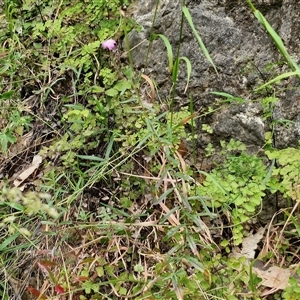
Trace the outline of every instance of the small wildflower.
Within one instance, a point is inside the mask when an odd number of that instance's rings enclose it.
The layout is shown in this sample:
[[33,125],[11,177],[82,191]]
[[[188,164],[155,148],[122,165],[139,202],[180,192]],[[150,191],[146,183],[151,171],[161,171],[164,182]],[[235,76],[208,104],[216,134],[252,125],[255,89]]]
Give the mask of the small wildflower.
[[111,39],[107,40],[102,43],[102,47],[103,49],[114,50],[116,47],[117,42],[115,41],[116,40]]

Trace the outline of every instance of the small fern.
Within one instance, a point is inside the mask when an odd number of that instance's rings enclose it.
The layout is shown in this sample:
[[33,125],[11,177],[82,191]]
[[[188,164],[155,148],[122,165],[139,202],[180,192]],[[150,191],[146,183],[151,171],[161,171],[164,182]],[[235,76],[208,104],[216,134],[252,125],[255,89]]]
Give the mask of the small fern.
[[267,170],[261,158],[247,154],[245,150],[245,146],[241,143],[232,140],[229,144],[222,143],[226,157],[225,162],[215,169],[207,176],[205,181],[199,187],[200,194],[210,197],[206,204],[216,210],[225,212],[230,215],[234,226],[232,230],[233,234],[234,243],[238,245],[242,242],[243,234],[243,228],[242,223],[246,222],[255,214],[256,208],[260,206],[265,195],[266,185],[264,182],[267,175]]
[[274,149],[271,151],[266,151],[266,155],[267,155],[269,159],[276,159],[279,166],[278,168],[274,169],[272,175],[276,179],[278,183],[274,185],[274,188],[281,192],[285,198],[289,199],[290,198],[294,200],[299,199],[300,193],[300,188],[299,184],[300,180],[300,149],[294,148],[285,148],[287,149],[278,150]]

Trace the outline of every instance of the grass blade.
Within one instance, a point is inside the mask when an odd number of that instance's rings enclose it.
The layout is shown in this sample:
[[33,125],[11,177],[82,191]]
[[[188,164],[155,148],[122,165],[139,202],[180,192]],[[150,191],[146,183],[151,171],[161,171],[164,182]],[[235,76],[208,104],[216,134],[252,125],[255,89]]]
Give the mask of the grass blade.
[[229,102],[244,103],[246,102],[245,99],[238,97],[236,97],[224,92],[211,92],[211,94],[212,94],[223,97],[228,98],[225,100],[222,101],[224,102]]
[[114,141],[114,136],[112,135],[110,139],[109,143],[106,150],[105,157],[106,160],[109,160],[112,149],[112,148]]
[[8,236],[9,237],[5,239],[0,245],[0,251],[2,251],[6,248],[9,246],[7,245],[9,245],[21,235],[19,234],[21,233],[17,232],[15,234]]
[[157,36],[160,37],[162,39],[167,49],[168,60],[169,66],[169,72],[172,73],[173,67],[173,54],[172,47],[168,39],[162,34],[156,34],[158,35],[154,35],[154,40]]
[[247,0],[247,1],[253,12],[255,16],[260,22],[264,27],[274,42],[277,48],[281,53],[285,59],[287,63],[292,70],[297,72],[296,73],[297,76],[300,80],[300,68],[298,65],[292,58],[287,51],[282,40],[269,23],[261,13],[260,11],[255,8],[251,1],[252,0]]
[[292,72],[288,72],[280,75],[271,80],[264,84],[260,86],[256,89],[256,91],[264,88],[281,80],[287,78],[291,76],[297,75],[298,77],[300,76],[300,72],[296,71]]
[[211,64],[214,68],[216,73],[218,73],[217,70],[217,69],[210,56],[208,51],[205,46],[202,40],[194,26],[192,19],[192,18],[188,9],[185,5],[184,7],[183,5],[182,10],[194,34],[203,53],[207,59]]
[[186,57],[180,57],[179,60],[184,60],[186,62],[187,72],[187,82],[184,92],[185,94],[188,88],[189,83],[191,75],[192,67],[190,60]]

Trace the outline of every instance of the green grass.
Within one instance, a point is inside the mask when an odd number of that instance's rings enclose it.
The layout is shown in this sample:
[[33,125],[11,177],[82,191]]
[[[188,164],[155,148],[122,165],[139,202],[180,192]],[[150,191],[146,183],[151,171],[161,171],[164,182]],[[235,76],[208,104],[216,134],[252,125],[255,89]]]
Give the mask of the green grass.
[[[263,299],[264,288],[253,264],[246,257],[235,254],[237,247],[243,248],[244,239],[251,231],[260,229],[255,221],[260,212],[266,195],[277,194],[285,199],[286,207],[282,212],[282,223],[268,225],[273,229],[262,237],[259,247],[264,246],[260,259],[275,265],[282,261],[286,262],[282,268],[299,263],[294,239],[299,235],[297,208],[299,195],[300,148],[278,149],[272,146],[272,129],[266,136],[265,147],[258,153],[250,155],[242,143],[232,140],[207,147],[207,156],[216,155],[215,147],[219,148],[219,162],[206,168],[198,165],[195,120],[230,105],[237,105],[247,100],[217,91],[213,95],[227,98],[205,111],[198,111],[193,105],[192,93],[188,89],[193,67],[188,57],[180,57],[164,35],[152,36],[151,43],[157,36],[165,43],[172,88],[169,103],[160,103],[160,91],[153,79],[134,70],[127,33],[138,25],[119,10],[124,5],[130,5],[129,1],[44,1],[40,3],[30,0],[23,3],[7,0],[0,14],[5,26],[0,29],[0,155],[3,176],[0,186],[0,298],[29,297],[37,299]],[[288,76],[299,75],[298,66],[292,61],[279,37],[259,11],[248,1],[255,15],[271,36],[292,72],[280,75],[260,88],[268,86]],[[174,107],[175,86],[178,80],[178,69],[181,62],[185,63],[187,75],[184,93],[189,92],[190,105],[179,109]],[[181,28],[186,21],[199,44],[199,49],[218,72],[194,25],[188,9],[183,0]],[[296,279],[291,276],[289,288],[275,293],[275,298],[296,299],[299,295]],[[110,38],[126,40],[126,49],[118,48],[115,52],[102,49],[101,43]],[[261,101],[265,120],[271,117],[276,98],[262,95]],[[203,131],[213,134],[210,124],[203,124]],[[122,50],[128,54],[127,60],[121,59]]]

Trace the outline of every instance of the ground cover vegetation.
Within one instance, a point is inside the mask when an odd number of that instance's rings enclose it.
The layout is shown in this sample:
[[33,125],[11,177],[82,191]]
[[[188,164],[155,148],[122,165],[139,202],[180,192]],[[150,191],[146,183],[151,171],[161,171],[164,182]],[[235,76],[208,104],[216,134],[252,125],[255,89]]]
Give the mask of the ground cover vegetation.
[[[204,170],[197,163],[195,119],[228,105],[235,105],[244,99],[216,91],[216,105],[204,111],[194,111],[192,97],[189,107],[175,108],[173,102],[179,66],[183,64],[187,71],[187,93],[191,69],[189,58],[173,55],[172,46],[164,35],[153,35],[151,40],[160,39],[166,44],[166,61],[173,86],[168,100],[161,100],[154,79],[134,70],[127,35],[130,30],[139,26],[126,15],[131,3],[125,0],[20,1],[6,0],[1,4],[0,49],[0,164],[1,168],[0,213],[0,299],[268,299],[298,299],[300,295],[299,284],[299,218],[298,213],[299,191],[300,153],[299,148],[276,149],[272,141],[273,131],[276,122],[272,121],[272,109],[276,103],[277,81],[289,76],[300,76],[299,68],[289,55],[279,37],[261,14],[248,0],[249,7],[270,35],[292,71],[278,76],[251,92],[259,95],[270,129],[266,136],[265,146],[257,154],[249,154],[244,144],[235,140],[221,141],[219,159],[212,168]],[[280,196],[286,205],[267,225],[258,220],[267,196],[275,200]],[[188,8],[182,2],[182,22],[187,22],[199,44],[199,48],[218,72],[194,26]],[[215,145],[208,145],[207,156],[215,154]],[[204,124],[203,131],[212,132],[210,124]]]

